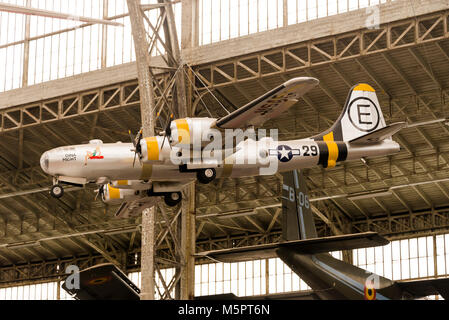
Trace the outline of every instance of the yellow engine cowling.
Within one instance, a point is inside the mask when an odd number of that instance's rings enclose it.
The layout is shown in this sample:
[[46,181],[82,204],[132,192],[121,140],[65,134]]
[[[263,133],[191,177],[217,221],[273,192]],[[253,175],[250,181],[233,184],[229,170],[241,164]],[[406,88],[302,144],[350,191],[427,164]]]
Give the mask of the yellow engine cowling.
[[[162,150],[162,144],[164,137],[162,136],[154,136],[150,137],[144,138],[140,141],[142,154],[142,161],[148,163],[160,163],[164,161],[164,156]],[[169,146],[166,140],[166,147],[164,144],[164,149]]]
[[214,130],[214,126],[216,119],[210,118],[184,118],[182,119],[173,120],[170,125],[172,141],[171,145],[181,147],[193,145],[192,144],[197,141],[201,141],[202,146],[206,145],[210,142],[210,138],[213,132],[217,133],[215,128]]
[[139,190],[125,189],[120,189],[112,187],[110,184],[106,184],[102,186],[102,192],[101,197],[103,202],[109,204],[120,203],[124,201],[131,201],[136,199],[140,197],[140,196],[143,191]]

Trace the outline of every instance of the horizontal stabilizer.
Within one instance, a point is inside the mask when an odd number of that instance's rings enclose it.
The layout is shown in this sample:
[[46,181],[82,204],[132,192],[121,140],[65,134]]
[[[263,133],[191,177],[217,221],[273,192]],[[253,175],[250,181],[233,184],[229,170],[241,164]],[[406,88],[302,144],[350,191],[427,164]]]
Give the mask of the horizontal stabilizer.
[[225,129],[234,129],[245,128],[251,126],[259,126],[268,120],[272,119],[280,115],[298,101],[299,98],[314,87],[320,82],[317,79],[308,77],[297,77],[289,80],[258,98],[252,101],[231,113],[217,120],[216,125],[218,128]]
[[140,289],[119,269],[113,263],[106,263],[91,267],[79,272],[80,281],[79,288],[73,288],[72,280],[68,277],[63,283],[62,288],[70,294],[75,296],[76,299],[81,300],[140,300]]
[[381,141],[389,137],[390,137],[399,131],[406,126],[406,122],[398,122],[382,128],[376,130],[367,134],[354,139],[349,141],[351,143],[356,144],[369,143],[373,143]]
[[276,243],[272,244],[267,244],[259,245],[248,247],[243,247],[202,252],[195,254],[196,257],[206,257],[219,262],[233,262],[253,260],[260,259],[267,259],[277,257],[275,251],[278,247],[279,244]]
[[302,290],[300,291],[296,291],[276,293],[248,296],[239,297],[232,293],[222,294],[203,296],[198,296],[193,299],[203,301],[226,300],[286,300],[319,300],[318,295],[311,290]]
[[350,234],[326,237],[295,241],[280,244],[280,246],[294,249],[297,253],[311,254],[322,253],[343,250],[348,250],[386,245],[390,242],[375,232],[364,232],[366,233]]
[[397,284],[402,290],[407,292],[411,294],[416,298],[423,297],[431,295],[441,295],[445,300],[449,300],[449,278],[444,278],[440,279],[436,279],[422,280],[413,281],[397,282]]
[[293,250],[296,252],[306,254],[313,254],[320,253],[343,250],[348,250],[386,245],[390,242],[374,232],[366,232],[366,233],[343,235],[319,238],[315,238],[302,240],[289,241],[275,244],[267,244],[248,247],[235,248],[204,252],[196,254],[197,257],[207,257],[220,262],[231,262],[271,258],[276,257],[276,249],[280,247],[285,247]]

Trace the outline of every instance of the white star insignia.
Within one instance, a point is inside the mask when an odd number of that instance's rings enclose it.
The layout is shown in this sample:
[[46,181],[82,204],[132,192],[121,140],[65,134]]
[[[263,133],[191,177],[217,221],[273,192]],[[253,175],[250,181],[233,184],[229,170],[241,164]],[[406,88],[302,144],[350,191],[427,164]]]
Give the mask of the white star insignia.
[[281,159],[285,158],[289,159],[288,153],[289,155],[290,150],[285,149],[285,147],[282,147],[282,150],[279,150],[279,151],[281,155],[280,159],[281,157]]

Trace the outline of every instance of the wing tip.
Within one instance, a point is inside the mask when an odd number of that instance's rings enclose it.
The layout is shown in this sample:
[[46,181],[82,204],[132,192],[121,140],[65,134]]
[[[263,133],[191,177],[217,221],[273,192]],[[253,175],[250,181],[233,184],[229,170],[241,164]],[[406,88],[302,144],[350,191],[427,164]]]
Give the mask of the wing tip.
[[289,87],[300,84],[305,84],[309,85],[314,86],[318,85],[320,81],[317,79],[313,77],[295,77],[297,78],[293,78],[285,82],[284,85],[285,87]]

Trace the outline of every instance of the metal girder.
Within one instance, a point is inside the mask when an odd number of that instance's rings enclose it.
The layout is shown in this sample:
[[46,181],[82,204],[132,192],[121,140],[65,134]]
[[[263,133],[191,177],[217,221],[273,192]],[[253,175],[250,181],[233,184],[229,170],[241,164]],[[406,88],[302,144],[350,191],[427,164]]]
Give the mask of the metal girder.
[[[350,223],[351,227],[360,232],[369,231],[374,231],[379,232],[391,239],[403,238],[420,235],[429,235],[429,232],[442,233],[449,231],[449,208],[442,208],[429,211],[414,212],[412,215],[411,225],[409,213],[373,218],[366,220],[358,220]],[[4,287],[10,285],[25,284],[25,281],[35,281],[41,279],[49,280],[54,279],[63,275],[66,265],[75,264],[83,268],[106,261],[104,257],[100,255],[90,255],[64,259],[61,258],[53,261],[48,260],[36,263],[27,263],[20,265],[1,266],[0,279],[0,286]],[[223,238],[205,239],[201,238],[196,241],[196,248],[197,252],[241,246],[278,242],[280,241],[281,233],[278,229],[268,233],[258,233],[236,236],[228,236]],[[141,265],[129,262],[134,261],[134,255],[139,253],[139,249],[127,253],[129,258],[127,268],[128,271],[137,270]],[[167,249],[160,248],[158,252],[163,255],[162,251]],[[320,231],[318,235],[329,235]],[[322,226],[318,224],[318,230],[322,230]],[[198,263],[210,262],[206,260],[202,260]]]
[[448,231],[449,221],[449,212],[447,208],[441,208],[443,209],[427,210],[417,212],[380,217],[372,218],[367,220],[353,221],[352,225],[357,231],[362,232],[370,230],[386,235],[390,238],[403,238],[415,235],[434,233],[444,233]]
[[[217,88],[232,84],[249,81],[293,71],[308,70],[313,67],[385,52],[393,49],[414,47],[421,44],[448,38],[449,34],[445,21],[449,15],[447,10],[439,13],[405,19],[399,22],[387,23],[374,30],[363,30],[330,36],[323,39],[312,40],[302,43],[235,58],[222,61],[208,65],[195,68],[208,89]],[[431,27],[425,28],[422,22],[431,23]],[[200,86],[196,88],[200,91],[207,88]]]
[[[130,18],[136,58],[140,98],[140,107],[143,132],[144,137],[154,136],[155,105],[153,85],[153,79],[149,69],[150,54],[147,46],[143,16],[145,15],[140,8],[140,0],[127,0],[128,10]],[[142,271],[141,300],[154,300],[154,274],[155,264],[154,255],[155,209],[152,207],[145,209],[142,213],[142,250],[141,259]]]
[[92,23],[104,24],[123,27],[123,24],[117,22],[100,19],[97,19],[88,17],[78,16],[71,14],[60,13],[60,12],[46,10],[27,7],[10,4],[4,3],[0,3],[0,11],[30,15],[53,18]]
[[[383,27],[377,31],[355,32],[312,41],[309,54],[309,43],[302,43],[226,60],[214,64],[215,79],[209,86],[216,88],[232,88],[236,85],[245,88],[247,83],[260,83],[265,90],[270,88],[274,78],[269,75],[285,77],[289,72],[301,73],[311,67],[327,66],[349,86],[350,79],[343,77],[345,73],[336,62],[352,61],[392,100],[393,117],[386,114],[387,120],[402,119],[408,115],[406,97],[393,96],[390,90],[394,89],[389,79],[381,73],[373,71],[364,60],[396,48],[390,55],[409,53],[436,87],[438,78],[431,79],[432,69],[426,70],[416,53],[417,46],[428,42],[430,46],[436,46],[440,56],[449,59],[444,46],[437,41],[448,38],[447,27],[438,17],[447,15],[447,11],[417,18],[418,26],[412,18],[389,24],[391,32]],[[356,189],[369,191],[383,186],[388,187],[407,183],[436,181],[436,194],[429,193],[429,188],[424,186],[417,187],[432,205],[438,204],[438,196],[448,198],[446,183],[439,180],[447,177],[448,149],[428,128],[424,130],[409,128],[399,135],[402,145],[408,150],[390,158],[375,159],[366,166],[351,162],[345,172],[339,166],[326,172],[316,169],[310,170],[311,181],[326,181],[326,184],[314,184],[310,191],[316,195],[335,194],[336,190],[349,194]],[[279,204],[276,190],[278,181],[265,177],[257,181],[251,180],[234,185],[232,180],[221,181],[209,191],[199,186],[196,191],[197,206],[196,211],[199,217],[197,235],[201,248],[225,248],[237,245],[254,244],[275,241],[279,230],[279,207],[255,210],[257,225],[263,229],[267,226],[265,234],[245,217],[232,219],[228,222],[213,217],[201,219],[202,214],[231,214],[252,208]],[[118,126],[117,130],[98,122],[100,111],[108,113],[110,122],[117,121],[112,112],[120,108],[131,111],[133,115],[139,104],[137,82],[133,81],[88,91],[82,94],[76,94],[2,110],[1,128],[6,139],[16,144],[20,139],[18,130],[46,125],[50,131],[58,121],[66,119],[80,124],[86,119],[95,125],[91,127],[90,136],[100,132],[114,141],[125,125]],[[415,232],[423,234],[436,230],[443,232],[448,230],[447,215],[444,208],[423,212],[409,198],[407,193],[398,193],[395,189],[389,201],[371,200],[375,206],[358,203],[370,217],[347,215],[354,230],[376,230],[401,237]],[[24,169],[0,173],[9,182],[17,186],[27,186],[27,178],[30,183],[45,183],[45,178],[37,167],[28,168],[25,155]],[[437,116],[435,99],[447,93],[438,89],[431,92],[418,92],[421,112]],[[154,82],[157,100],[163,111],[174,92],[169,91],[170,75],[158,75],[159,82]],[[104,207],[90,209],[86,206],[78,212],[84,218],[93,215],[92,220],[76,220],[76,230],[100,225],[100,215],[95,214]],[[174,266],[172,238],[169,231],[158,251],[165,262],[164,266]],[[51,219],[47,216],[40,220],[42,232],[26,233],[22,237],[41,237],[46,231],[62,234],[66,231],[60,225],[54,230],[50,229]],[[17,220],[4,224],[9,234],[18,233],[21,228],[33,230],[34,222]],[[70,137],[58,137],[46,130],[41,142],[51,147],[56,143],[70,142]],[[402,61],[397,60],[396,65],[399,72],[394,74],[396,82],[415,84],[403,71]],[[332,116],[323,118],[312,94],[304,100],[328,125],[332,122]],[[24,258],[2,251],[4,266]],[[99,245],[114,258],[121,249],[113,249],[105,242]],[[25,129],[24,134],[24,146],[37,146]],[[59,213],[69,209],[65,205],[73,205],[74,197],[70,194],[68,204],[58,204]],[[344,200],[328,199],[341,210],[346,212]],[[319,207],[335,224],[340,216]],[[332,82],[325,80],[332,95],[343,96],[334,87]],[[331,232],[327,225],[320,223],[318,229],[322,235]],[[428,205],[414,193],[413,198],[427,207]],[[331,44],[332,38],[337,41],[337,55]],[[133,246],[129,241],[128,251],[135,250],[139,243]],[[210,65],[193,68],[207,71]],[[255,97],[255,91],[248,90],[247,96]],[[238,67],[236,76],[230,72],[234,66]],[[443,164],[435,165],[436,158],[444,160]],[[56,247],[50,247],[56,255],[60,249]],[[5,192],[11,192],[7,185],[3,185]],[[15,166],[19,164],[15,158],[11,163]],[[308,131],[316,130],[309,124]],[[330,97],[331,105],[337,104]],[[15,271],[24,279],[22,272]],[[446,135],[448,130],[440,130]],[[30,136],[37,139],[41,135]],[[260,187],[268,185],[268,190]],[[412,185],[405,190],[413,190]],[[98,255],[100,261],[106,260]],[[292,137],[299,137],[295,132]],[[167,281],[167,289],[171,282]]]
[[[392,49],[401,48],[412,48],[420,44],[448,38],[447,25],[443,23],[445,17],[447,20],[448,12],[441,12],[435,15],[413,18],[396,23],[384,25],[377,31],[359,31],[342,35],[337,35],[323,39],[272,50],[247,57],[240,57],[227,61],[195,68],[208,88],[225,86],[231,84],[253,80],[275,75],[281,75],[291,71],[306,70],[315,65],[319,65],[352,59],[356,59],[373,54],[385,52]],[[0,131],[6,131],[75,116],[134,104],[138,104],[138,99],[130,100],[131,96],[136,93],[137,84],[135,81],[131,92],[119,90],[120,96],[115,97],[118,88],[122,89],[127,84],[120,84],[76,95],[68,96],[18,107],[9,108],[1,112],[2,116]],[[422,32],[422,21],[434,21],[435,26],[427,33]],[[269,61],[273,64],[282,66],[273,71],[266,70],[260,61]],[[218,79],[212,75],[217,72],[222,76]],[[207,89],[201,86],[194,89],[201,91]],[[329,45],[327,51],[318,48]],[[441,32],[436,33],[437,28],[441,28]],[[169,77],[165,72],[161,77]],[[328,56],[323,53],[329,51]],[[383,41],[385,36],[388,41]],[[382,37],[377,36],[382,33]],[[95,100],[100,97],[99,101]]]
[[18,129],[65,119],[70,119],[79,116],[99,112],[106,111],[121,107],[139,106],[138,83],[134,81],[127,83],[122,83],[118,85],[101,88],[87,92],[80,93],[59,98],[5,110],[2,114],[1,132]]
[[[0,273],[0,286],[4,287],[20,285],[25,285],[29,283],[35,283],[41,281],[47,281],[56,280],[64,276],[66,267],[70,265],[76,265],[81,269],[96,265],[106,261],[102,255],[96,254],[88,255],[84,254],[77,257],[53,259],[46,259],[46,261],[26,263],[22,264],[12,264],[9,266],[3,266]],[[137,267],[129,263],[128,270],[132,270]],[[132,261],[132,258],[127,260]]]
[[[180,64],[180,48],[178,43],[172,3],[164,0],[158,0],[158,16],[155,26],[143,11],[148,7],[140,7],[140,1],[127,0],[133,35],[138,71],[142,124],[144,136],[154,136],[155,118],[165,112],[166,120],[170,119],[170,114],[174,113],[178,117],[184,117],[188,115],[183,68]],[[179,235],[172,230],[172,224],[165,225],[168,230],[161,239],[170,247],[174,245],[174,250],[170,250],[173,261],[178,261],[180,265],[173,280],[168,287],[163,279],[161,279],[165,292],[161,292],[159,287],[156,287],[162,299],[169,298],[172,288],[177,287],[176,294],[184,299],[193,298],[193,281],[182,281],[187,278],[193,278],[194,272],[193,263],[193,252],[184,251],[192,246],[186,244],[188,239],[181,235],[187,232],[189,237],[194,236],[194,221],[192,230],[183,230],[192,223],[186,225],[186,220],[184,216],[189,216],[189,210],[183,210],[182,217],[177,223],[183,226],[179,230]],[[142,299],[154,299],[154,266],[160,277],[159,267],[154,259],[154,225],[155,213],[154,209],[146,209],[142,214],[142,271]],[[161,84],[156,80],[153,86],[154,75],[152,71],[151,60],[153,50],[161,55],[169,68],[174,71],[169,72],[169,80]],[[160,207],[159,209],[165,221],[169,220],[164,208]],[[144,26],[145,21],[153,33],[145,35],[146,30]],[[171,235],[172,245],[168,241],[167,234]],[[168,93],[172,93],[171,102],[167,98]],[[159,45],[164,48],[166,52],[160,52]],[[158,91],[160,98],[158,102],[156,99],[157,95]],[[164,37],[160,36],[163,29]],[[165,129],[165,124],[161,126]],[[178,285],[179,278],[181,281]]]

